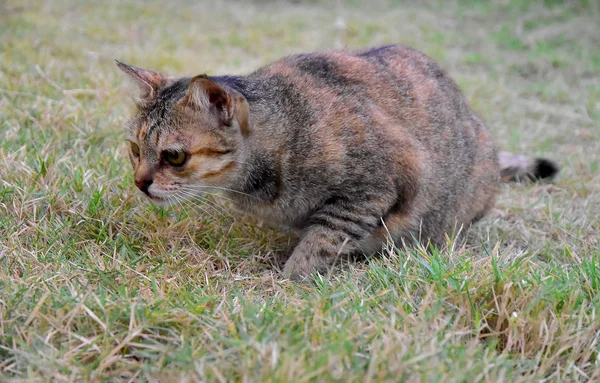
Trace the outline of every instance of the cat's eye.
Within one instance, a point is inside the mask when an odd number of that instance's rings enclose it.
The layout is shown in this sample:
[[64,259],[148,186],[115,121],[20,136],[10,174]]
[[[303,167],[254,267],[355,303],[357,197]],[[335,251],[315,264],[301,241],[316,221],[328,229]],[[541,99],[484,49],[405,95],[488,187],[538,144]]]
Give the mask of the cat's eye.
[[185,152],[181,151],[164,151],[163,153],[163,157],[166,162],[173,166],[182,166],[185,162],[187,159],[187,155]]
[[133,154],[135,157],[139,157],[140,155],[140,151],[139,146],[135,143],[132,142],[131,145],[131,150]]

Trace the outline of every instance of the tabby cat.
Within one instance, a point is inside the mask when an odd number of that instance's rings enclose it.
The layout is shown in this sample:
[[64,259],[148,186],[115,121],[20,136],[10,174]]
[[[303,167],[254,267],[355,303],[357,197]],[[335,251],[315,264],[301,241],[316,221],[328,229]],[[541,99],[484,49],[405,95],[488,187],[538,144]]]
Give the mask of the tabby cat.
[[137,100],[137,111],[125,129],[136,186],[155,203],[165,205],[194,193],[221,191],[241,210],[278,227],[298,230],[300,239],[284,268],[284,274],[291,278],[303,278],[316,271],[324,272],[339,255],[376,252],[389,235],[397,241],[420,241],[441,245],[446,235],[467,227],[479,219],[493,206],[501,180],[550,178],[558,171],[556,164],[546,159],[529,160],[525,157],[497,151],[490,133],[482,121],[470,108],[454,81],[428,56],[410,47],[391,45],[356,51],[340,50],[287,56],[246,76],[198,76],[176,78],[117,62],[118,66],[139,85],[142,94]]

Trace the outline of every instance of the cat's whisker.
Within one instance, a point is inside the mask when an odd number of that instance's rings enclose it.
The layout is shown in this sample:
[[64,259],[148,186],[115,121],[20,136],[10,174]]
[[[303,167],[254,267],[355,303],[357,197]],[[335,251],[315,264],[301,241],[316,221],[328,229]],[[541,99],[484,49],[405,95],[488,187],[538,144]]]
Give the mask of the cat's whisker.
[[186,202],[193,200],[197,200],[201,202],[212,209],[216,212],[221,216],[227,219],[231,215],[228,211],[209,200],[200,195],[194,194],[185,190],[181,190],[177,193],[185,197]]
[[[222,199],[229,202],[235,203],[236,202],[231,199],[223,196],[219,194],[209,193],[200,193],[200,194],[195,191],[187,190],[185,190],[186,195],[191,198],[201,198],[205,200],[210,201],[216,204],[215,202],[208,198],[221,199]],[[182,192],[184,191],[183,189]]]
[[215,189],[222,190],[242,195],[246,196],[250,198],[256,199],[256,197],[246,193],[236,190],[228,188],[215,186],[194,185],[192,186],[197,189],[194,190],[201,191],[205,189]]
[[200,197],[196,197],[198,200],[210,207],[214,210],[220,212],[221,212],[222,216],[228,219],[231,215],[231,213],[224,208],[213,201],[210,200],[206,198]]
[[[169,195],[171,196],[166,197],[168,201],[174,201],[178,206],[181,211],[183,211],[187,212],[186,206],[184,204],[185,200],[181,198],[177,195],[175,194]],[[195,209],[191,209],[196,213],[198,213]]]
[[171,197],[167,197],[167,200],[170,201],[174,201],[179,207],[182,211],[186,211],[185,207],[184,206],[180,200],[178,199],[176,195],[172,195]]
[[224,199],[231,202],[235,202],[234,200],[223,195],[222,194],[212,193],[205,191],[196,186],[182,185],[180,185],[180,188],[187,191],[194,192],[200,192],[206,195]]
[[214,211],[220,216],[225,219],[228,219],[231,215],[228,211],[207,199],[200,195],[191,192],[183,188],[181,188],[175,193],[180,201],[187,202],[190,200],[198,200],[208,207]]
[[[179,201],[181,201],[180,204],[182,206],[182,210],[187,211],[186,208],[190,209],[197,214],[201,216],[206,215],[216,221],[218,221],[218,219],[212,214],[208,211],[204,209],[199,205],[193,204],[188,200],[186,199],[182,199],[178,198]],[[201,214],[200,211],[203,213],[205,214]]]
[[182,189],[184,190],[179,190],[177,194],[184,198],[188,201],[199,201],[204,204],[211,208],[223,216],[227,216],[231,214],[227,210],[210,200],[201,195]]
[[[212,213],[205,209],[201,206],[197,204],[192,203],[188,198],[181,198],[181,196],[177,197],[179,198],[183,205],[190,209],[199,215],[202,216],[201,212],[213,219],[218,220]],[[220,212],[216,212],[222,216],[223,216]]]

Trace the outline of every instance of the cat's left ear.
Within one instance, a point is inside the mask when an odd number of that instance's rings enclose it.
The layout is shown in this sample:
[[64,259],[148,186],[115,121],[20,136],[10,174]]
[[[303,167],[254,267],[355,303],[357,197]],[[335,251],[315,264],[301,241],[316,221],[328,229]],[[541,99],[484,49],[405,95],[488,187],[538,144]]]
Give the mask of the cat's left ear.
[[136,83],[140,90],[140,97],[142,101],[147,101],[152,99],[157,95],[158,91],[166,78],[164,75],[153,71],[143,69],[128,65],[117,60],[115,60],[116,65]]
[[208,110],[216,114],[222,123],[228,126],[232,125],[232,120],[236,120],[243,135],[249,135],[249,126],[248,122],[249,114],[249,109],[247,101],[244,97],[238,94],[229,92],[207,76],[205,75],[198,75],[191,79],[188,92],[178,103],[183,106]]

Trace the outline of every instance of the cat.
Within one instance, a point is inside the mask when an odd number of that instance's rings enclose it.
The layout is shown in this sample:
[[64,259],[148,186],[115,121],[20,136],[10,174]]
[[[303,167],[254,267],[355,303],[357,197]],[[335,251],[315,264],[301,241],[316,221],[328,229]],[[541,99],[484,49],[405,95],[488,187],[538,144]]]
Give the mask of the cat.
[[115,62],[140,88],[136,112],[127,125],[125,136],[130,145],[129,156],[134,169],[135,185],[155,203],[164,205],[191,195],[220,190],[241,210],[275,226],[297,230],[300,239],[284,267],[284,276],[301,280],[315,272],[325,272],[338,256],[379,251],[389,236],[396,241],[414,241],[442,245],[446,234],[452,234],[482,218],[494,205],[501,180],[552,178],[559,170],[555,162],[542,158],[534,159],[497,151],[492,136],[480,118],[472,111],[455,82],[429,57],[415,49],[400,45],[390,45],[354,51],[337,50],[288,56],[263,67],[246,76],[216,76],[174,77]]

